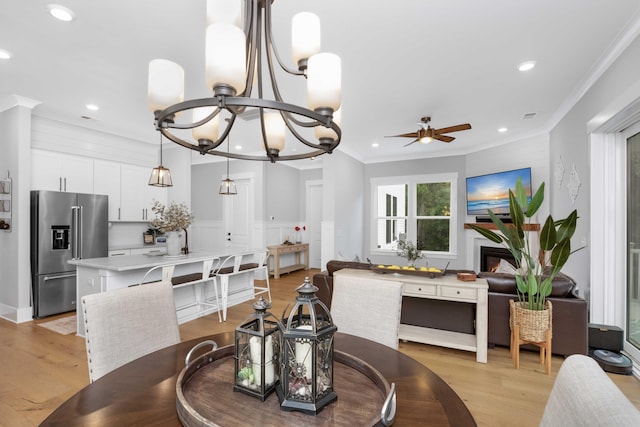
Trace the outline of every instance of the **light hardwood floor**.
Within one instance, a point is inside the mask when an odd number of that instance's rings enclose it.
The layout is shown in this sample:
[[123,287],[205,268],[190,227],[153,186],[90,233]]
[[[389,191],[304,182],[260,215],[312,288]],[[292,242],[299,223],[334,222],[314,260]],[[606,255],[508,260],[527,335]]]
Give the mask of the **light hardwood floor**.
[[[59,405],[89,383],[84,340],[72,334],[62,335],[37,326],[56,317],[16,325],[0,318],[0,426],[36,426]],[[448,349],[414,343],[400,343],[400,350],[425,365],[446,381],[463,400],[480,426],[537,426],[562,360],[559,356],[553,358],[551,376],[546,376],[543,365],[539,365],[537,353],[522,351],[520,370],[514,370],[507,348],[488,349],[488,364],[475,363],[475,353]],[[215,333],[234,330],[252,311],[251,302],[229,308],[227,323],[219,323],[215,314],[180,325],[182,339],[187,340]],[[312,276],[315,270],[284,275],[279,280],[271,279],[273,304],[272,313],[280,318],[286,305],[294,299],[296,287],[303,282],[305,275]],[[621,390],[640,408],[640,382],[635,377],[609,374]]]

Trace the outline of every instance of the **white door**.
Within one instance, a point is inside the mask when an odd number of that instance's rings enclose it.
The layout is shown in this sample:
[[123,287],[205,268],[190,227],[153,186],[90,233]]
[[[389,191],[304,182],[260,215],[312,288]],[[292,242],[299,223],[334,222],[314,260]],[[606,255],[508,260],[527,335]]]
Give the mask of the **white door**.
[[233,252],[237,252],[246,251],[253,248],[253,239],[251,226],[254,220],[253,191],[253,178],[242,178],[240,179],[234,179],[237,190],[237,195],[228,195],[222,196],[224,207],[225,247]]
[[321,232],[322,210],[322,181],[308,181],[306,187],[306,220],[309,239],[309,264],[310,268],[318,268],[322,269],[321,260]]

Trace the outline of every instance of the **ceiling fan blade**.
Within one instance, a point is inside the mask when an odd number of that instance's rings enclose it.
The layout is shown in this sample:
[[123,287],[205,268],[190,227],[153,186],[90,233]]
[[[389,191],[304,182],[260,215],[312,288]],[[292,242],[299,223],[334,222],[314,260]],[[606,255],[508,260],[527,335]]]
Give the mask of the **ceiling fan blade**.
[[417,132],[413,132],[409,133],[401,134],[397,135],[385,136],[386,137],[406,137],[417,138]]
[[406,147],[410,145],[416,143],[414,142],[418,142],[418,139],[415,139],[415,140],[408,143],[402,146],[405,147]]
[[446,143],[452,142],[455,138],[450,136],[444,135],[434,135],[433,138]]
[[433,130],[437,134],[441,134],[455,132],[460,131],[467,130],[471,129],[471,125],[467,123],[468,124],[460,124],[458,125],[440,129]]

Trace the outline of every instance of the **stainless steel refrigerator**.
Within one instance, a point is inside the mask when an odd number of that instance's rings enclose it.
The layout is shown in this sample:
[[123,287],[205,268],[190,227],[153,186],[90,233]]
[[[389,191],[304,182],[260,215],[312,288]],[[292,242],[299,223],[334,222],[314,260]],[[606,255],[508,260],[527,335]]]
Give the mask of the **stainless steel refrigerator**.
[[33,312],[34,319],[76,310],[76,271],[75,266],[68,264],[69,260],[75,259],[105,257],[108,255],[108,196],[102,195],[71,193],[51,191],[31,191],[31,261]]

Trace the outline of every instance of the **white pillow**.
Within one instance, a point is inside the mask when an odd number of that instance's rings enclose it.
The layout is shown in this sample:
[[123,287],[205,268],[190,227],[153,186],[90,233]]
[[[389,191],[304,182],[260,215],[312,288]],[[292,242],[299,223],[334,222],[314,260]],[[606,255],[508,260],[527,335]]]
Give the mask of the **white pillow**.
[[510,263],[506,260],[505,259],[501,259],[499,264],[495,271],[497,273],[505,273],[515,275],[517,272],[516,268]]

